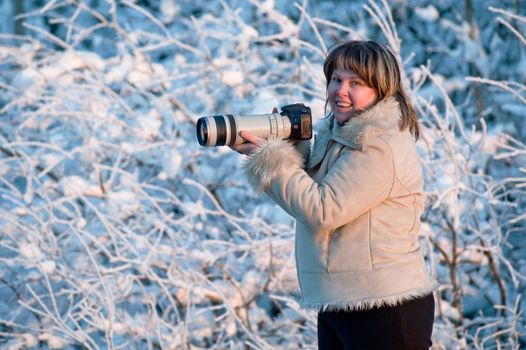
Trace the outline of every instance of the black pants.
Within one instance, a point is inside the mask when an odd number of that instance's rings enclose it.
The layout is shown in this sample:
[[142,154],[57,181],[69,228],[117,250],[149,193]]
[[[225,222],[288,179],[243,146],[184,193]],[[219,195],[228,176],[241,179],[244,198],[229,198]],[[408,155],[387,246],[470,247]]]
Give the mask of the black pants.
[[376,350],[413,350],[428,349],[432,344],[431,339],[434,317],[434,299],[432,294],[421,298],[408,301],[398,306],[375,308],[363,311],[332,311],[318,312],[318,342],[320,350]]

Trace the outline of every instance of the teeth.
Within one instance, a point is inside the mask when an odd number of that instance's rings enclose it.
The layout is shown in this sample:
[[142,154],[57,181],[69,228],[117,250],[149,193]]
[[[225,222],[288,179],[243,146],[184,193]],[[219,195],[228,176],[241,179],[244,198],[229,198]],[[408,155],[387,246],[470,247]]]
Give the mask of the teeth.
[[336,102],[336,105],[339,107],[347,108],[352,106],[350,105],[352,104],[348,103],[340,102]]

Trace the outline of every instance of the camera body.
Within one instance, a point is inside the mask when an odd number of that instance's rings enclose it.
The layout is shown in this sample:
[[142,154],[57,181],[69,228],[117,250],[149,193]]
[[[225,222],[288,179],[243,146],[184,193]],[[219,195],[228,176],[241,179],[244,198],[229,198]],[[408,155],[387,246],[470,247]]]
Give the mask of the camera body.
[[291,121],[291,132],[288,138],[294,140],[307,140],[312,138],[312,116],[310,108],[301,103],[287,105],[282,107],[282,114],[286,115]]
[[295,140],[307,140],[312,138],[312,117],[310,108],[301,103],[297,103],[283,106],[280,113],[265,114],[257,115],[239,115],[237,116],[229,114],[225,115],[205,116],[198,119],[196,127],[197,139],[201,146],[228,146],[240,144],[246,141],[238,135],[242,131],[247,131],[254,135],[267,139],[272,137]]

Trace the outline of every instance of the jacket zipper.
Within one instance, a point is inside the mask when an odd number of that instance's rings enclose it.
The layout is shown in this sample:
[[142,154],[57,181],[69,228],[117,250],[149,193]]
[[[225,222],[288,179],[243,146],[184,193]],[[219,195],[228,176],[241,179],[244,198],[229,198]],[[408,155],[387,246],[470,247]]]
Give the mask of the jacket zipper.
[[[336,230],[334,228],[333,230],[329,230],[325,249],[325,255],[326,267],[327,273],[332,273],[331,270],[329,262],[329,256],[330,244],[333,236]],[[336,153],[336,158],[338,158],[340,154],[344,147],[343,145],[337,145],[339,146],[337,150],[335,151]],[[333,143],[337,143],[334,140],[330,139],[327,145],[326,152],[325,150],[325,155],[326,157],[329,148]],[[332,164],[329,165],[332,166]]]

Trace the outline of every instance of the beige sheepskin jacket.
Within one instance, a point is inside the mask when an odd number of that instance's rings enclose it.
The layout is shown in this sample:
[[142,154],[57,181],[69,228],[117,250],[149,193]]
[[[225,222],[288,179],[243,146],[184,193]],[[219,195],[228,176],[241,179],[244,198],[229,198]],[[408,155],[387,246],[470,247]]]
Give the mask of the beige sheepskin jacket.
[[421,164],[412,135],[407,130],[399,131],[400,110],[398,103],[393,97],[379,102],[341,126],[331,117],[320,120],[312,152],[308,142],[303,141],[295,145],[285,140],[276,139],[268,140],[245,160],[244,170],[249,180],[257,190],[266,192],[275,202],[296,219],[295,252],[302,307],[320,310],[345,310],[368,309],[376,306],[395,305],[403,301],[428,294],[434,289],[434,283],[427,273],[418,238],[420,219],[424,206],[423,182]]

